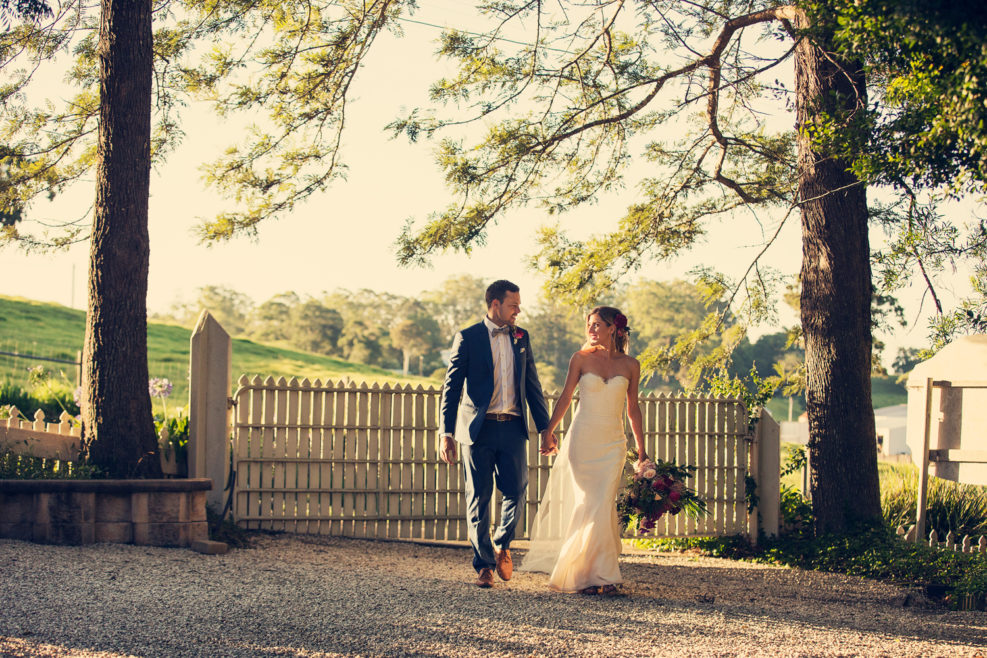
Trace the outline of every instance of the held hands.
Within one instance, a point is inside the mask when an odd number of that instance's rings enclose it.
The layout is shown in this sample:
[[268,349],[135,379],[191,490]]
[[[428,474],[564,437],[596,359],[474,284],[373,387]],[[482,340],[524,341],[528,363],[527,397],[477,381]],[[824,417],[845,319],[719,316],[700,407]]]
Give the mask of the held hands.
[[541,444],[539,450],[539,454],[546,456],[555,455],[558,453],[558,441],[553,432],[546,430],[541,433]]
[[457,460],[457,452],[456,443],[453,437],[449,436],[443,436],[440,440],[439,450],[441,459],[447,464],[454,465]]

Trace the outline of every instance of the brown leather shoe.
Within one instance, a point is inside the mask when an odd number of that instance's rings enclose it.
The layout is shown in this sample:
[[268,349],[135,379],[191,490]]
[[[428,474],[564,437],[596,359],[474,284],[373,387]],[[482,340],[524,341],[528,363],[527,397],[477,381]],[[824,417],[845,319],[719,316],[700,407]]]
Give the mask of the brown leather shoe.
[[511,555],[509,549],[504,549],[499,551],[495,549],[496,567],[497,574],[502,580],[507,581],[511,579],[513,572],[513,565]]
[[483,568],[479,573],[475,583],[479,587],[484,588],[488,588],[492,587],[494,583],[493,572],[490,568]]

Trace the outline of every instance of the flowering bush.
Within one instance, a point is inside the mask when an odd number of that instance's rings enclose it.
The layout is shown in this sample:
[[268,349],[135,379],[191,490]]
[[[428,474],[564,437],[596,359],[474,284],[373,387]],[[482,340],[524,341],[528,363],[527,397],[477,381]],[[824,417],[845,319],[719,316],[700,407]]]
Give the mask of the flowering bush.
[[621,524],[625,529],[635,523],[638,534],[644,534],[652,530],[659,519],[666,513],[675,515],[684,510],[692,517],[697,518],[708,513],[706,503],[692,490],[685,485],[684,481],[695,473],[696,466],[680,466],[672,462],[666,462],[659,459],[655,462],[647,460],[637,467],[628,479],[628,484],[618,497],[617,506]]

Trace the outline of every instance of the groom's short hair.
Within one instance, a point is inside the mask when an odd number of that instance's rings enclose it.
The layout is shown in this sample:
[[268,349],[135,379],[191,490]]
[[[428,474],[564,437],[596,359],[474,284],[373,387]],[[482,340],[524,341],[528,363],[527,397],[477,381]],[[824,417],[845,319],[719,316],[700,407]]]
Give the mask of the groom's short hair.
[[520,288],[515,284],[507,280],[497,280],[489,285],[486,291],[485,296],[486,305],[489,308],[494,300],[503,301],[507,292],[518,293]]

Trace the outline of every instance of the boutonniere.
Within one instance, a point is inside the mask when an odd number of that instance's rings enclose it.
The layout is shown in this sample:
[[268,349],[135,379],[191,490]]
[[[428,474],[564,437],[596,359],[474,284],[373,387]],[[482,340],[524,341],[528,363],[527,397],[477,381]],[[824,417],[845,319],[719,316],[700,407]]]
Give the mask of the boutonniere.
[[513,339],[513,343],[516,345],[520,339],[524,338],[524,331],[520,329],[515,329],[512,334]]

